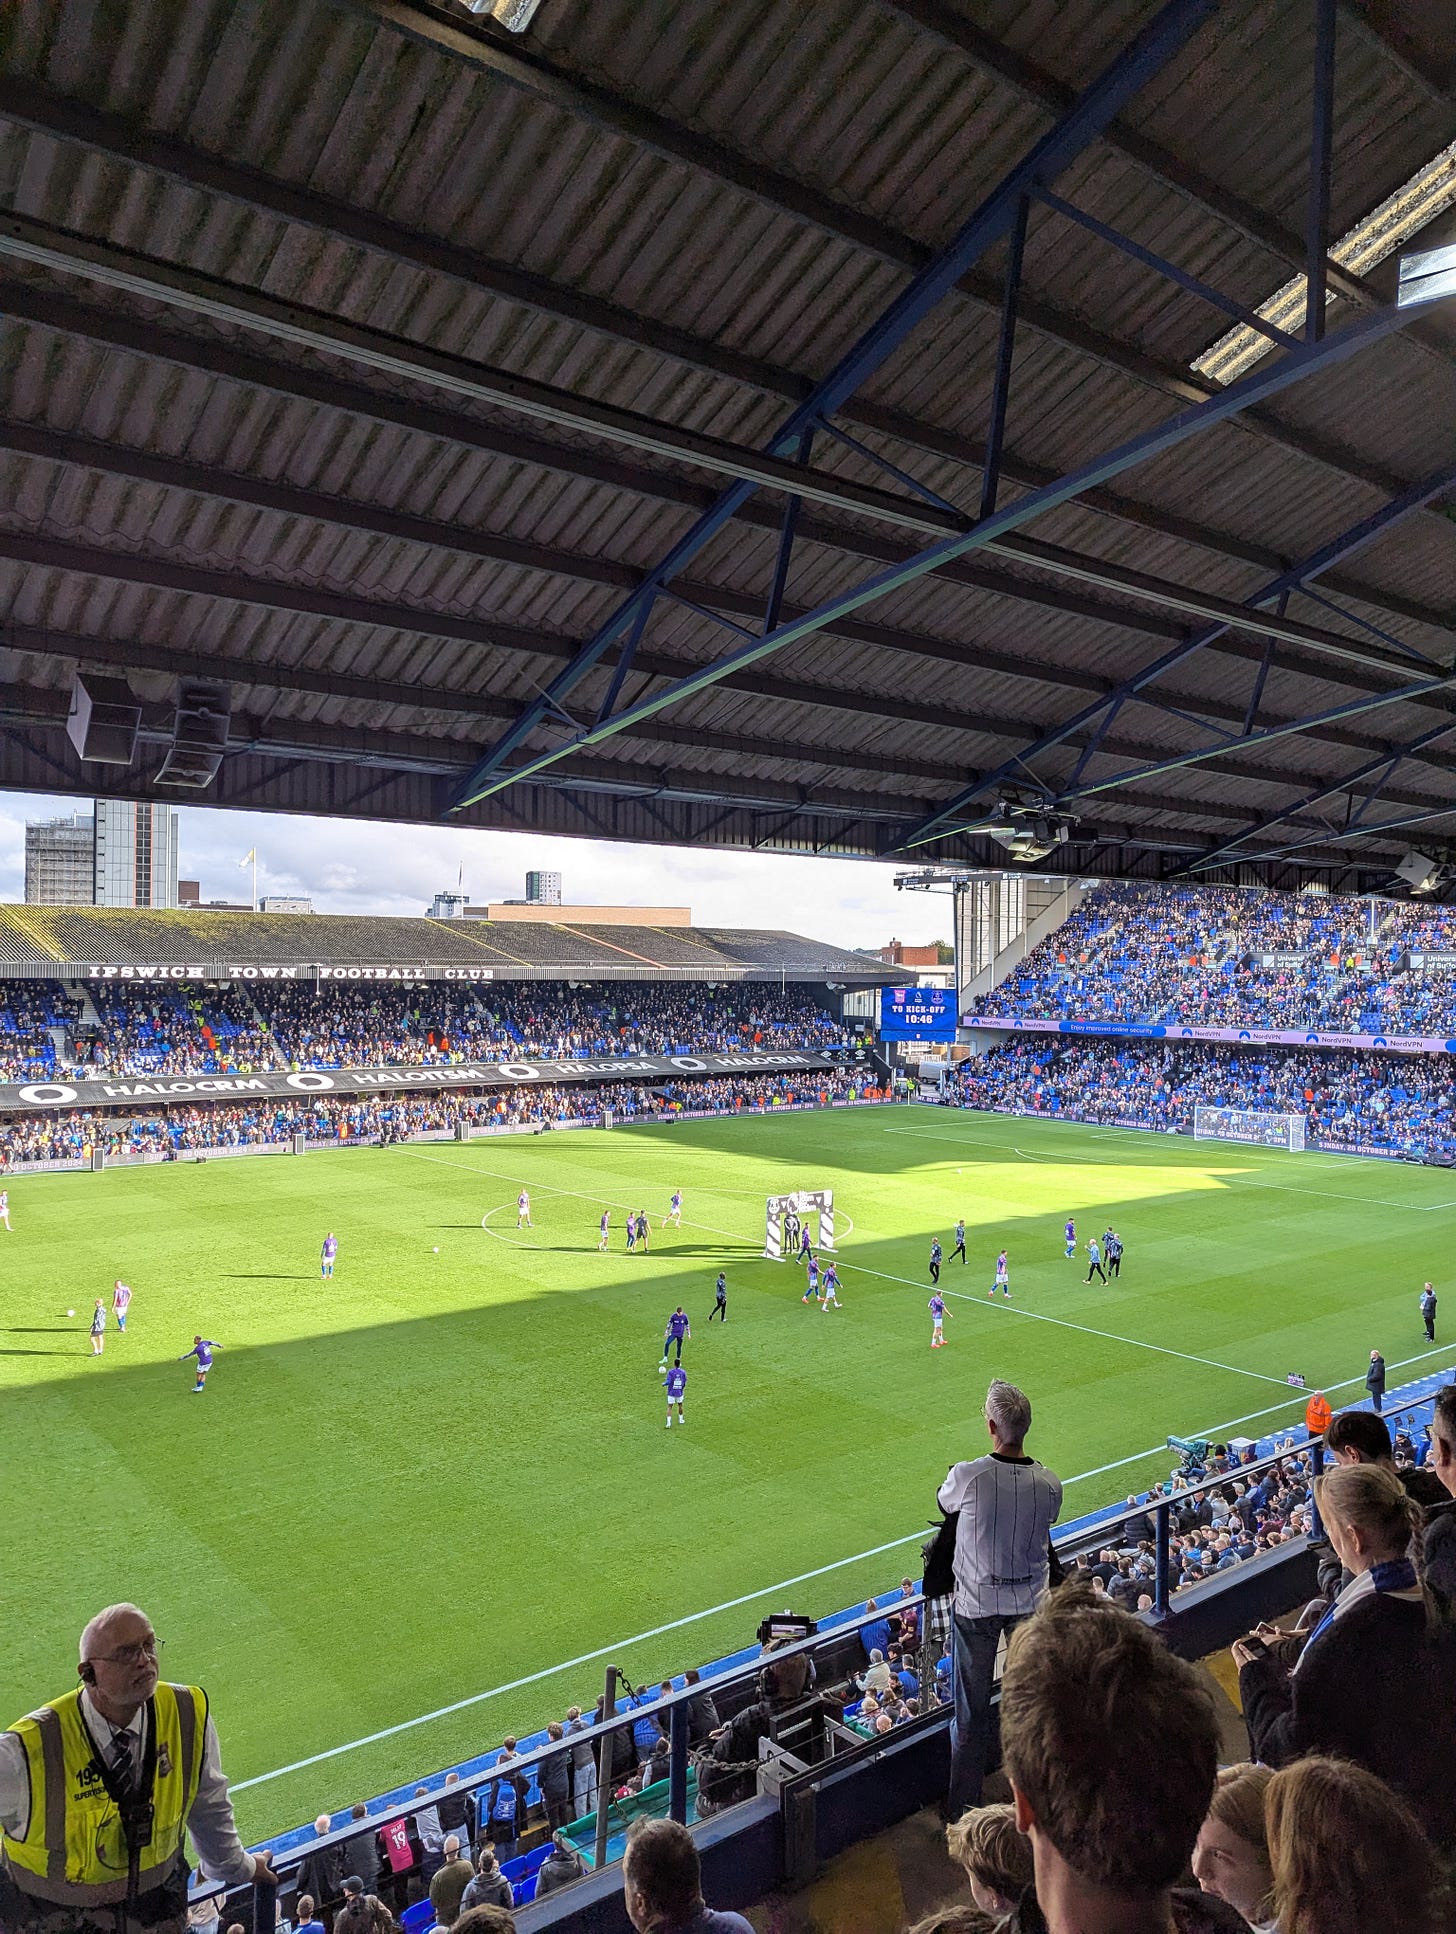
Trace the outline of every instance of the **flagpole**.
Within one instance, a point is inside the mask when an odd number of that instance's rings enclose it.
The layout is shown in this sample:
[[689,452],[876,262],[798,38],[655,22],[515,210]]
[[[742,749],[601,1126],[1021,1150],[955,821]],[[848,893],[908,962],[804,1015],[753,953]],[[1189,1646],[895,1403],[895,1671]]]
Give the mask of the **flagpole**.
[[256,913],[258,909],[257,864],[256,846],[252,850],[252,910]]

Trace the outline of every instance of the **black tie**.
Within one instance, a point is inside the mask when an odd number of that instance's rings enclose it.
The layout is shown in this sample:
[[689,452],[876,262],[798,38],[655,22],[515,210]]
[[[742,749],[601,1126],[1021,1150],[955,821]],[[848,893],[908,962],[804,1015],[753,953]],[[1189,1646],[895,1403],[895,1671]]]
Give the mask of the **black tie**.
[[136,1766],[133,1740],[130,1732],[122,1731],[113,1734],[111,1742],[112,1770],[115,1782],[120,1791],[128,1796],[134,1791],[136,1780]]

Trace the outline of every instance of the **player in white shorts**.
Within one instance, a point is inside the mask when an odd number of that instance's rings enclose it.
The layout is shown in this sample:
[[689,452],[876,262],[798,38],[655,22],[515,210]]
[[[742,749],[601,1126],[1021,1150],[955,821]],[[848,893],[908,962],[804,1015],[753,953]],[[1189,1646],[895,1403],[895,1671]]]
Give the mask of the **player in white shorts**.
[[523,1189],[518,1196],[517,1209],[518,1207],[517,1229],[524,1227],[533,1227],[530,1209],[530,1200],[528,1192]]
[[997,1257],[994,1286],[988,1291],[988,1298],[993,1298],[998,1288],[1006,1299],[1010,1298],[1008,1256],[1007,1251],[1003,1249]]
[[837,1295],[838,1281],[834,1263],[829,1263],[824,1266],[821,1278],[821,1287],[820,1306],[822,1312],[826,1312],[831,1303],[837,1308],[842,1308]]
[[609,1249],[610,1209],[604,1209],[600,1218],[598,1250],[604,1252]]
[[0,1221],[7,1231],[11,1231],[8,1203],[8,1190],[0,1190]]
[[674,1227],[681,1228],[682,1198],[682,1190],[675,1190],[671,1197],[669,1213],[662,1219],[662,1228],[668,1227],[669,1221]]

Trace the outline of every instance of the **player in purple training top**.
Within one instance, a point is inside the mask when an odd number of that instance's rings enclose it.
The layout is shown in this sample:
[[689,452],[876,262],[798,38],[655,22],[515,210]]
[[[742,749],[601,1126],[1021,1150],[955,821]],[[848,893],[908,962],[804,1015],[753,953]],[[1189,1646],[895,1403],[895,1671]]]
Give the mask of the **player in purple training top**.
[[119,1331],[125,1334],[130,1303],[132,1299],[132,1289],[119,1279],[114,1282],[112,1305]]
[[666,1365],[669,1350],[676,1344],[676,1363],[681,1364],[683,1341],[691,1337],[690,1322],[682,1306],[678,1306],[672,1314],[666,1329],[664,1341],[663,1361]]
[[948,1313],[942,1294],[937,1289],[929,1300],[928,1306],[933,1322],[932,1348],[944,1346],[943,1325],[944,1316]]
[[336,1236],[331,1231],[326,1234],[321,1251],[321,1277],[325,1280],[333,1279],[335,1259],[337,1254],[338,1244]]
[[813,1257],[813,1250],[810,1232],[807,1222],[801,1226],[798,1259],[801,1263]]
[[604,1209],[601,1215],[599,1223],[599,1238],[598,1249],[603,1252],[607,1251],[609,1246],[610,1216],[610,1209]]
[[518,1214],[516,1229],[533,1227],[530,1205],[530,1199],[528,1191],[523,1188],[519,1193],[517,1202]]
[[191,1350],[182,1354],[178,1360],[185,1360],[195,1357],[197,1365],[196,1380],[194,1387],[194,1394],[200,1392],[205,1388],[207,1376],[212,1364],[213,1352],[223,1347],[214,1341],[204,1339],[199,1335],[194,1337],[194,1344]]
[[683,1406],[683,1399],[688,1373],[679,1365],[674,1365],[667,1373],[666,1387],[667,1399],[667,1429],[672,1427],[674,1405],[677,1410],[677,1421],[681,1425],[685,1422]]
[[817,1259],[811,1251],[807,1260],[807,1277],[806,1290],[800,1301],[807,1303],[811,1301],[818,1295],[819,1287],[819,1265]]
[[677,1228],[681,1228],[681,1218],[683,1198],[682,1191],[679,1189],[674,1191],[671,1197],[669,1213],[662,1218],[662,1227],[666,1228],[670,1222]]

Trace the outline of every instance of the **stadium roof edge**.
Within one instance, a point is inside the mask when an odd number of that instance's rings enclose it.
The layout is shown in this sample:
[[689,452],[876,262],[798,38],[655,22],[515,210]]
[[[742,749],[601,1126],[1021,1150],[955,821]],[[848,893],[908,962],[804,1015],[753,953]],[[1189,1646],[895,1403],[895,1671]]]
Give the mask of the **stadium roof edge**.
[[0,977],[156,979],[294,978],[408,980],[419,978],[714,982],[794,979],[868,987],[902,982],[904,973],[867,956],[785,931],[712,927],[575,929],[568,926],[357,915],[276,915],[185,909],[157,910],[0,904]]

